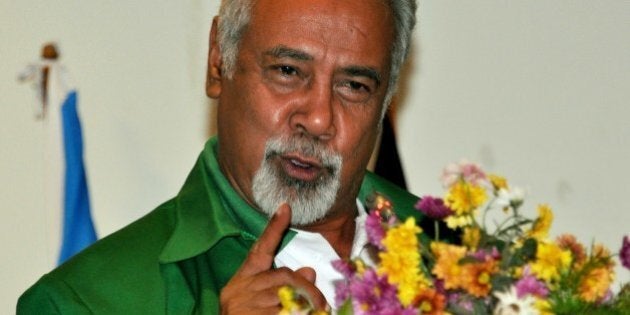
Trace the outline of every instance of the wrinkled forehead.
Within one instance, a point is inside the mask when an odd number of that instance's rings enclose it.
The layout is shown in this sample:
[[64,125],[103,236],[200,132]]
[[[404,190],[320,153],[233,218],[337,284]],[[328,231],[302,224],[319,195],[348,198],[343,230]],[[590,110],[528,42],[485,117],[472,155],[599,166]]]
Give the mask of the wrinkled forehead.
[[383,0],[303,0],[299,1],[291,0],[257,0],[252,9],[252,15],[244,40],[252,40],[259,43],[267,42],[271,45],[293,43],[298,45],[318,42],[340,50],[363,50],[377,54],[384,49],[389,53],[389,49],[393,40],[394,24],[390,6]]
[[327,26],[344,23],[351,28],[363,28],[372,31],[383,29],[393,28],[392,10],[386,2],[381,0],[270,0],[257,0],[253,6],[250,27],[257,28],[278,24],[282,27],[291,28],[299,27],[304,23],[308,22],[313,24],[318,23],[322,25],[324,34]]

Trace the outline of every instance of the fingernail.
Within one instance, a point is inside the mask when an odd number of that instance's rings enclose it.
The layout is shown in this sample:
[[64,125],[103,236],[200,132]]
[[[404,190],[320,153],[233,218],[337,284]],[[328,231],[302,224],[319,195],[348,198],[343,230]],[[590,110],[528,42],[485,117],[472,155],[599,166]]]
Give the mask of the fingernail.
[[285,205],[287,204],[281,204],[276,211],[275,215],[284,215],[284,214],[286,211],[286,207]]

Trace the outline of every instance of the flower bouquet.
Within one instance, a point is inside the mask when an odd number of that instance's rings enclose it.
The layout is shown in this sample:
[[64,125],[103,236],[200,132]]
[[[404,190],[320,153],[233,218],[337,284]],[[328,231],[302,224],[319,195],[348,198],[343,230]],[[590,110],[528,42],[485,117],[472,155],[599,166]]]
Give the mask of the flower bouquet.
[[[615,263],[609,250],[600,244],[593,244],[588,249],[568,233],[553,240],[547,237],[554,216],[548,205],[537,206],[538,218],[530,219],[521,214],[524,197],[523,190],[509,186],[505,179],[496,175],[487,175],[478,165],[464,162],[450,165],[445,169],[442,177],[446,192],[444,197],[425,196],[415,205],[416,209],[435,221],[434,235],[425,235],[412,216],[402,221],[396,217],[392,205],[384,195],[375,195],[365,224],[370,244],[378,250],[378,263],[372,266],[359,259],[333,262],[334,268],[344,275],[344,279],[336,284],[336,302],[339,314],[598,314],[630,314],[630,284],[625,284],[615,296],[610,289],[614,276],[613,270]],[[309,314],[308,301],[289,288],[283,288],[280,293],[284,314]],[[630,241],[627,235],[618,254],[623,266],[630,269]],[[456,235],[455,241],[442,241],[439,228],[440,222],[445,222],[450,235]],[[486,221],[488,212],[503,212],[503,219],[489,227]]]

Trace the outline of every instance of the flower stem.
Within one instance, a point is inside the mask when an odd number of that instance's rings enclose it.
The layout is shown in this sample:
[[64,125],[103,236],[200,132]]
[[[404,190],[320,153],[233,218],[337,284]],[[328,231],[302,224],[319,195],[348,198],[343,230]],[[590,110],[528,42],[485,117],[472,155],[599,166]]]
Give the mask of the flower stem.
[[435,237],[434,235],[435,241],[439,241],[439,224],[437,220],[434,221],[434,225],[435,229],[434,228]]

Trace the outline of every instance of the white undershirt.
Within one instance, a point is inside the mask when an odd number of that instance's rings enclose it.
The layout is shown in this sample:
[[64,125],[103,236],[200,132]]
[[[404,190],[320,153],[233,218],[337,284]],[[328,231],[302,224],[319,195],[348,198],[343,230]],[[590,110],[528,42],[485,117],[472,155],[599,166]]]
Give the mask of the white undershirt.
[[[321,234],[294,229],[297,233],[293,238],[276,256],[274,260],[277,267],[287,267],[292,270],[296,270],[303,267],[310,267],[314,269],[316,273],[316,287],[320,289],[330,306],[335,308],[334,300],[335,302],[334,282],[343,278],[341,274],[332,268],[331,262],[341,259],[340,258],[325,238]],[[361,203],[357,200],[358,215],[355,219],[355,235],[351,251],[350,257],[355,258],[359,257],[369,265],[373,265],[372,260],[367,249],[368,241],[365,226],[365,221],[367,217],[365,209]]]

